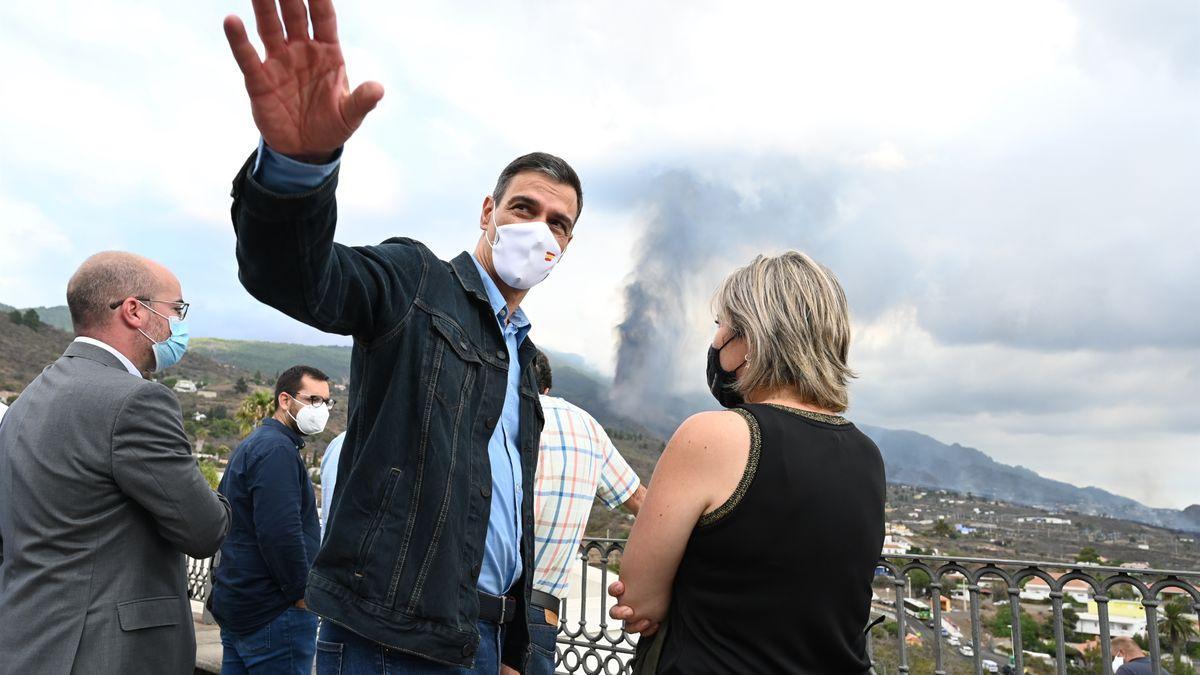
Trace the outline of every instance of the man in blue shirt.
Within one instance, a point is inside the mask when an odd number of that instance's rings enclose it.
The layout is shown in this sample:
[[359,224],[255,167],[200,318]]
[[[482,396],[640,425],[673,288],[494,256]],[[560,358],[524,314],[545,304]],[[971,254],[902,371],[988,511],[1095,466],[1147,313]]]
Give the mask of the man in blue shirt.
[[226,34],[243,76],[262,143],[237,176],[232,189],[239,277],[252,296],[319,330],[354,336],[348,435],[341,452],[325,538],[310,575],[305,600],[323,618],[317,656],[318,672],[497,673],[501,661],[522,670],[540,647],[530,644],[528,612],[533,548],[531,498],[543,417],[530,365],[536,348],[528,338],[530,322],[519,306],[530,289],[546,278],[569,244],[583,202],[579,178],[565,161],[544,153],[531,153],[509,163],[482,204],[474,251],[444,262],[418,241],[396,237],[376,246],[348,247],[332,241],[337,218],[335,194],[342,147],[382,96],[382,86],[369,82],[349,92],[331,0],[301,3],[254,0],[256,20],[267,54],[262,62],[237,16],[225,19]]
[[1149,657],[1135,641],[1129,637],[1121,636],[1112,638],[1111,643],[1111,651],[1113,658],[1112,666],[1114,675],[1152,675],[1153,671]]
[[223,655],[222,674],[259,673],[308,675],[312,671],[318,618],[306,609],[303,597],[308,574],[321,542],[314,491],[300,450],[305,446],[304,436],[322,432],[332,405],[328,377],[316,368],[295,365],[282,373],[275,384],[275,414],[261,423],[235,450],[217,490],[231,503],[232,523],[215,570],[211,610],[221,628]]

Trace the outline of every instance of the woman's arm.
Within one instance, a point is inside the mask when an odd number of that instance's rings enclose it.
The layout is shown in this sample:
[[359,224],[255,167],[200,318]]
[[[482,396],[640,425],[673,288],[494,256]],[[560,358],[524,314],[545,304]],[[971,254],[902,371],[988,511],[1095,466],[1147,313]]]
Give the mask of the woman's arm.
[[621,560],[621,580],[624,590],[618,607],[613,608],[611,617],[625,620],[631,628],[644,620],[656,625],[665,617],[670,601],[673,581],[691,533],[702,515],[719,507],[732,495],[743,474],[749,451],[749,432],[745,422],[736,412],[723,411],[697,414],[684,422],[667,445],[655,468],[643,505],[633,527],[628,544]]

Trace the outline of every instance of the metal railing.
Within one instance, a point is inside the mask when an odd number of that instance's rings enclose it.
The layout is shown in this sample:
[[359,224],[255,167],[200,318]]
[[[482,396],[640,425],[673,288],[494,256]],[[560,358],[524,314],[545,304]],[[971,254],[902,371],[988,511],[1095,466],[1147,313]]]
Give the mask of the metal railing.
[[[1112,619],[1109,612],[1114,593],[1134,596],[1144,612],[1144,637],[1158,636],[1163,595],[1173,593],[1195,614],[1200,614],[1200,571],[1133,569],[1065,563],[954,557],[901,555],[880,558],[877,579],[892,595],[873,602],[872,617],[883,616],[894,621],[894,626],[876,625],[867,643],[877,675],[914,672],[912,654],[916,642],[932,644],[933,674],[946,675],[951,661],[961,673],[964,657],[968,671],[982,675],[986,659],[1012,665],[1011,672],[1024,673],[1027,662],[1036,658],[1048,672],[1065,675],[1070,664],[1065,637],[1079,628],[1064,623],[1067,597],[1084,594],[1096,607],[1100,655],[1095,672],[1112,675]],[[586,537],[580,544],[578,569],[572,570],[571,588],[561,607],[556,667],[559,674],[622,675],[628,673],[638,637],[625,632],[621,623],[607,617],[613,602],[605,590],[614,579],[625,540]],[[1047,588],[1053,632],[1053,654],[1028,651],[1022,642],[1023,584],[1039,578]],[[942,634],[944,621],[943,598],[956,589],[959,601],[967,605],[970,649],[953,650]],[[190,598],[204,602],[211,589],[209,561],[188,559],[188,585]],[[991,594],[990,612],[1006,606],[1010,614],[1009,636],[992,635],[995,622],[984,623],[984,600]],[[890,636],[894,631],[894,658],[883,664],[872,648],[880,635]],[[1153,672],[1164,673],[1160,639],[1147,639]],[[928,607],[928,621],[904,606],[915,599]],[[1007,651],[994,645],[1005,638],[1012,639]],[[917,575],[924,577],[914,591],[912,580]]]
[[198,559],[187,557],[186,578],[189,598],[202,603],[206,601],[211,591],[211,566],[212,558]]
[[[1086,595],[1097,606],[1100,657],[1096,672],[1112,675],[1111,624],[1108,608],[1115,588],[1130,588],[1144,611],[1146,636],[1157,636],[1164,591],[1174,590],[1194,613],[1200,613],[1200,571],[1133,569],[1064,563],[934,556],[901,556],[880,558],[877,578],[893,595],[873,604],[872,617],[884,616],[894,621],[893,657],[890,664],[871,656],[877,675],[914,672],[910,634],[932,644],[934,674],[946,675],[953,660],[956,672],[983,673],[986,659],[1022,674],[1028,661],[1040,660],[1039,668],[1062,675],[1068,673],[1067,635],[1079,627],[1064,624],[1064,604],[1070,593]],[[605,590],[615,575],[625,540],[585,538],[580,545],[579,569],[560,613],[560,629],[556,662],[560,674],[617,675],[628,673],[637,638],[607,616],[612,603]],[[1035,577],[1046,584],[1054,635],[1052,654],[1038,655],[1022,643],[1023,604],[1022,585]],[[955,589],[968,608],[964,639],[968,634],[970,650],[954,650],[942,635],[944,599]],[[997,637],[983,620],[983,603],[990,585],[999,585],[991,610],[1006,606],[1010,613],[1011,646],[1005,655],[991,649]],[[904,600],[928,597],[929,620],[922,620],[904,606]],[[1148,649],[1154,672],[1163,672],[1160,640],[1150,639]],[[910,575],[927,574],[927,592],[911,593]],[[885,625],[874,626],[868,648],[882,635],[892,635]]]

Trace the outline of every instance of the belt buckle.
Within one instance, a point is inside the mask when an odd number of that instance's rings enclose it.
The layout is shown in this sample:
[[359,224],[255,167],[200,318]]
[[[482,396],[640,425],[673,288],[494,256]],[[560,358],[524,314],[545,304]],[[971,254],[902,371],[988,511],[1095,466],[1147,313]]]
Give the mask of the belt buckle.
[[498,622],[501,626],[505,623],[507,612],[507,605],[508,597],[504,595],[499,596],[501,603],[500,610],[500,614]]

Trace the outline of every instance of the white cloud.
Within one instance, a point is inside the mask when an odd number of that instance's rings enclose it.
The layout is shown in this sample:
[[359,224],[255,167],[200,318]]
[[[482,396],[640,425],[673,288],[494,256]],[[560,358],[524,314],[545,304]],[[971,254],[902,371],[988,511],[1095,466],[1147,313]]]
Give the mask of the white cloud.
[[70,259],[74,252],[72,241],[63,230],[35,204],[17,198],[5,192],[3,184],[0,184],[0,244],[0,300],[11,305],[20,300],[20,305],[63,305],[65,294],[65,282],[60,288],[47,288],[38,281],[47,268],[68,276],[73,270],[65,268],[64,261]]
[[[361,245],[401,234],[420,239],[445,258],[474,245],[479,204],[507,160],[535,148],[561,154],[581,170],[587,200],[577,240],[560,270],[527,301],[539,344],[582,354],[601,371],[614,368],[614,327],[624,315],[624,289],[655,206],[654,177],[678,171],[723,188],[716,200],[692,199],[681,212],[694,222],[720,221],[717,234],[700,227],[659,247],[703,267],[688,279],[678,333],[686,373],[703,358],[708,293],[728,268],[762,249],[806,247],[842,276],[858,318],[856,409],[875,422],[933,433],[1075,482],[1093,482],[1156,504],[1193,502],[1179,472],[1130,486],[1119,468],[1130,450],[1167,467],[1200,440],[1194,421],[1200,320],[1191,308],[1200,292],[1200,204],[1194,196],[1200,165],[1197,10],[1193,2],[974,3],[668,2],[550,3],[520,0],[499,4],[377,2],[339,3],[350,80],[379,79],[388,94],[348,147],[341,182],[339,241]],[[71,265],[95,249],[129,245],[176,268],[214,335],[334,342],[256,303],[237,287],[228,219],[228,182],[257,139],[240,79],[219,27],[224,12],[252,17],[250,3],[83,3],[49,0],[0,8],[0,60],[8,64],[0,120],[0,301],[28,305],[58,302]]]

